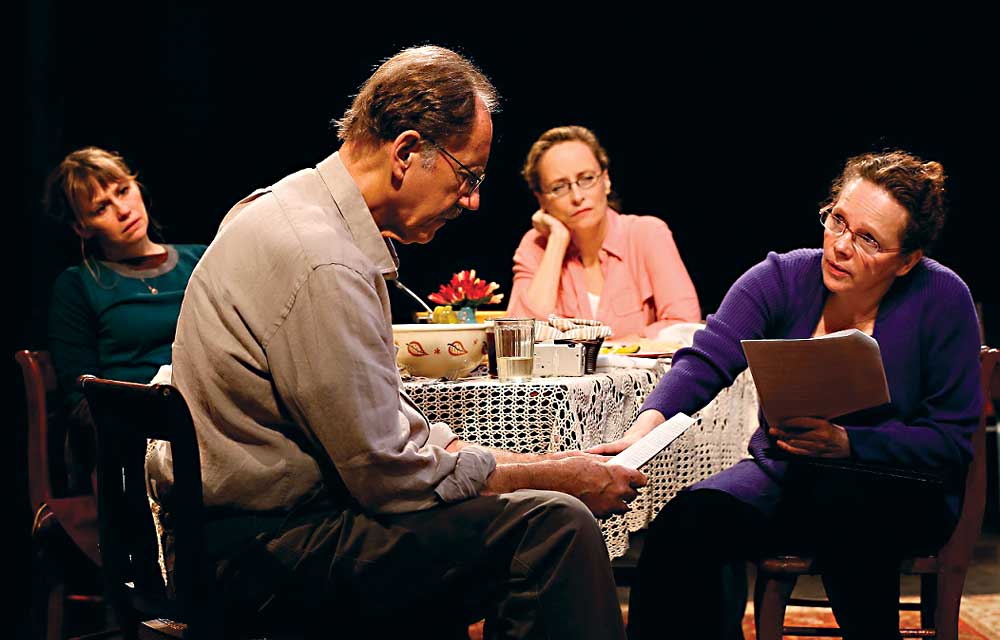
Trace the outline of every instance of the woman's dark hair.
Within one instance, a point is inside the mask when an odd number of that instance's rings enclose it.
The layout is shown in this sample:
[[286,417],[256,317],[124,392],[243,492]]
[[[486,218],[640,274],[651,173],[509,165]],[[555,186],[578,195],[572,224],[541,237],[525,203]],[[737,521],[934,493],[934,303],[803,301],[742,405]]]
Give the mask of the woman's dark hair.
[[908,218],[902,239],[902,247],[908,251],[922,250],[926,252],[937,239],[946,219],[945,203],[944,170],[940,163],[932,161],[926,162],[914,155],[900,149],[875,153],[862,154],[848,159],[843,172],[833,183],[831,189],[831,203],[837,202],[844,187],[858,179],[863,179],[883,189],[908,211]]

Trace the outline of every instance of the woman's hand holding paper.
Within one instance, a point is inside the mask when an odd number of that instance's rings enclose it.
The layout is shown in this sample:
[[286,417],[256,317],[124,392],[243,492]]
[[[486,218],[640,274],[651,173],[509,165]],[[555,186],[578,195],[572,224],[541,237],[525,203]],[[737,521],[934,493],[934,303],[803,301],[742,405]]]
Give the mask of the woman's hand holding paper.
[[795,455],[829,458],[843,458],[851,456],[850,444],[846,430],[826,420],[817,418],[802,417],[787,420],[778,427],[769,427],[769,434],[776,438],[775,442],[780,449]]
[[665,418],[662,413],[656,410],[646,410],[639,415],[633,424],[620,439],[586,449],[587,453],[611,456],[616,455],[641,438],[658,425],[664,422]]

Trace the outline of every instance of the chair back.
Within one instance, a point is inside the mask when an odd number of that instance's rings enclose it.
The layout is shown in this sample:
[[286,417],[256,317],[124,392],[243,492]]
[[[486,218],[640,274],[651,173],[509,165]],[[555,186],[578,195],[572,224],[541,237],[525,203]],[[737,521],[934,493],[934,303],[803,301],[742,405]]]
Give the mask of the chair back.
[[987,453],[985,437],[991,382],[1000,363],[1000,349],[983,346],[980,352],[980,370],[984,404],[978,427],[972,437],[973,457],[967,472],[963,502],[959,520],[949,540],[938,554],[939,561],[942,567],[961,567],[963,574],[971,559],[975,544],[980,534],[985,510],[986,490],[986,459]]
[[[1000,350],[984,346],[980,350],[980,381],[985,401],[978,426],[972,437],[973,458],[968,467],[961,511],[958,522],[951,536],[936,556],[906,559],[902,565],[903,572],[921,574],[921,603],[900,603],[900,609],[921,611],[921,629],[908,629],[904,635],[934,636],[943,640],[957,638],[960,604],[966,574],[983,521],[986,489],[986,465],[985,426],[989,414],[990,388],[1000,365]],[[758,564],[759,573],[755,591],[755,614],[759,639],[768,640],[783,637],[782,633],[808,635],[838,635],[831,633],[817,634],[815,627],[783,627],[786,605],[829,606],[827,601],[790,599],[797,575],[816,573],[817,568],[812,558],[793,556],[779,556],[763,559]]]
[[62,495],[65,491],[66,485],[65,469],[61,460],[50,460],[50,449],[61,451],[61,446],[57,448],[50,447],[50,435],[48,405],[49,396],[55,392],[57,383],[50,355],[47,351],[22,350],[15,353],[15,359],[21,367],[23,377],[26,401],[28,432],[28,458],[29,494],[32,510],[36,512],[53,497]]
[[[184,638],[215,636],[207,630],[219,616],[211,607],[211,573],[202,561],[203,539],[203,507],[199,452],[192,419],[185,400],[175,387],[165,384],[143,385],[81,376],[78,383],[88,401],[97,428],[99,533],[108,593],[119,614],[124,629],[130,636],[142,621],[152,618],[164,618],[188,625]],[[166,506],[173,551],[173,565],[170,571],[170,589],[166,588],[160,566],[157,533],[151,511],[145,476],[145,462],[148,439],[168,441],[171,447],[174,481]]]

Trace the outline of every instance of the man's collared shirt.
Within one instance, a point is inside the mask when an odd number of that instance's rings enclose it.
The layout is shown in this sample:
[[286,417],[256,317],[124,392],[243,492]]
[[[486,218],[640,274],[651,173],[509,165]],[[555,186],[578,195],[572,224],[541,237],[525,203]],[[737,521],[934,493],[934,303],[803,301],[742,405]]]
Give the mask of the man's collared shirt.
[[[215,239],[191,278],[179,318],[173,353],[173,380],[191,407],[200,445],[205,505],[255,511],[284,510],[313,495],[325,485],[322,470],[335,469],[352,500],[368,511],[408,512],[476,496],[496,464],[490,451],[471,445],[456,454],[443,449],[457,437],[445,424],[431,424],[404,392],[396,366],[386,279],[396,277],[397,260],[391,246],[381,235],[361,194],[337,153],[314,168],[298,172],[238,203],[226,216]],[[151,486],[158,495],[168,490],[170,476],[162,462],[169,452],[160,449],[147,464]]]

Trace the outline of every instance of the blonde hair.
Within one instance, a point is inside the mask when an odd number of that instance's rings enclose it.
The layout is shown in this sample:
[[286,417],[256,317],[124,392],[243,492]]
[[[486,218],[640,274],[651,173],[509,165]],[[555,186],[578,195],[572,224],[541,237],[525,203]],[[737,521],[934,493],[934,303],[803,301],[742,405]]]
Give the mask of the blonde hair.
[[581,142],[588,146],[593,153],[603,172],[609,168],[609,161],[608,154],[592,131],[585,127],[576,125],[553,127],[544,133],[532,144],[522,169],[522,175],[533,192],[539,193],[541,188],[539,178],[538,165],[542,156],[552,147],[562,142],[577,141]]

